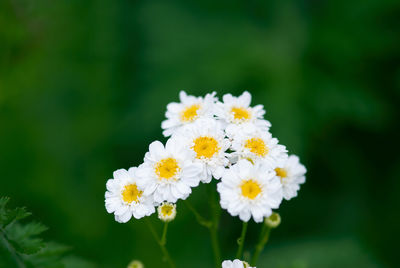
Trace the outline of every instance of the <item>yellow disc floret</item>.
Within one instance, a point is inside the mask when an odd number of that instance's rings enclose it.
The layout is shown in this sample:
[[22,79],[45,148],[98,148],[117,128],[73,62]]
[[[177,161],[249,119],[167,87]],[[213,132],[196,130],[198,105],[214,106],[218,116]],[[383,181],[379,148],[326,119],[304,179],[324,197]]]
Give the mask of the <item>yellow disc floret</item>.
[[174,207],[172,204],[163,204],[165,205],[161,206],[161,212],[163,216],[169,216],[173,213]]
[[186,122],[190,122],[194,120],[198,115],[198,110],[200,109],[200,105],[198,104],[194,104],[190,106],[189,106],[184,109],[183,110],[180,115],[181,119],[181,121]]
[[206,136],[202,136],[195,139],[192,148],[196,153],[196,158],[210,158],[216,153],[220,150],[220,148],[217,140],[212,137]]
[[241,185],[241,195],[245,197],[252,200],[256,198],[261,192],[261,188],[258,182],[254,180],[250,179],[248,180],[244,180]]
[[264,141],[260,138],[252,138],[245,141],[245,148],[249,149],[250,151],[258,156],[262,157],[266,155],[268,153],[268,149]]
[[287,171],[283,168],[275,168],[276,175],[282,178],[286,178],[287,176]]
[[233,107],[231,108],[231,112],[233,115],[235,120],[242,120],[244,121],[250,119],[250,113],[247,109],[240,107]]
[[165,222],[169,222],[173,220],[174,220],[175,217],[177,212],[176,209],[176,204],[167,202],[163,202],[157,209],[158,213],[158,218],[161,220]]
[[143,192],[139,190],[138,189],[136,184],[130,184],[125,186],[123,191],[122,194],[123,201],[124,201],[127,203],[138,202],[138,201],[141,196]]
[[155,166],[155,173],[158,175],[159,179],[170,179],[172,178],[179,172],[180,168],[176,159],[169,157],[171,158],[166,158],[159,161]]

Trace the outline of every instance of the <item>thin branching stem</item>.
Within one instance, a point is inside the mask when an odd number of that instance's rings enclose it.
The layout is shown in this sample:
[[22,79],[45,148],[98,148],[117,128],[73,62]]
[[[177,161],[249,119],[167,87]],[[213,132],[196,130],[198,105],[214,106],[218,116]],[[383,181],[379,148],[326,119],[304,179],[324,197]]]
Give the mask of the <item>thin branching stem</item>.
[[207,228],[210,228],[212,226],[212,222],[208,220],[207,220],[202,216],[200,214],[193,206],[188,200],[184,200],[185,205],[191,210],[195,217],[198,223],[203,226]]
[[184,200],[187,207],[191,210],[195,217],[198,223],[208,229],[210,234],[211,244],[213,251],[215,262],[216,267],[219,268],[221,265],[221,255],[218,236],[218,230],[220,214],[221,210],[216,200],[215,191],[212,187],[211,183],[207,185],[208,189],[209,201],[211,213],[211,219],[209,220],[202,216],[200,214],[188,200]]
[[248,222],[243,222],[241,235],[239,239],[237,240],[238,246],[238,250],[236,255],[236,259],[241,259],[243,254],[244,243],[246,235],[248,224]]
[[16,267],[21,268],[26,268],[26,266],[22,259],[11,244],[9,242],[7,236],[5,232],[1,227],[0,230],[0,240],[6,249],[9,251],[16,266]]
[[251,265],[255,266],[257,262],[258,258],[260,254],[263,250],[265,246],[268,241],[270,236],[271,228],[265,224],[264,224],[260,234],[259,242],[257,244],[255,249],[255,253],[254,253],[251,261]]
[[[154,227],[151,222],[152,221],[147,218],[146,217],[147,223],[147,224],[154,238],[160,247],[161,250],[164,256],[164,260],[169,264],[170,268],[176,268],[175,264],[172,259],[166,247],[166,241],[167,225],[164,225],[163,234],[162,233],[162,238],[160,239]],[[164,238],[164,242],[163,240]]]
[[215,263],[215,264],[217,268],[221,266],[221,253],[218,236],[218,230],[220,218],[221,210],[216,197],[216,194],[215,189],[211,183],[208,186],[208,194],[210,197],[210,203],[212,219],[212,224],[210,228],[209,227],[211,241],[214,255]]
[[168,222],[166,222],[164,223],[163,232],[161,238],[161,244],[166,245],[167,239],[166,241],[168,226]]

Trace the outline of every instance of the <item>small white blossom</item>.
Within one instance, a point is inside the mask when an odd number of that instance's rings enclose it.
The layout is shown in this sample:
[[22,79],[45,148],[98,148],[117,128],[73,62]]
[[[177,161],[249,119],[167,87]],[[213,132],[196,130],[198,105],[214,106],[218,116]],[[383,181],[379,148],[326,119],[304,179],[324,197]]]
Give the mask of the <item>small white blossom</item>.
[[227,94],[223,96],[223,102],[217,102],[216,114],[217,118],[223,122],[226,126],[226,132],[229,138],[231,137],[249,126],[253,126],[257,128],[261,131],[268,131],[270,126],[271,126],[270,122],[264,119],[263,116],[265,112],[263,105],[257,105],[253,107],[250,107],[251,100],[251,96],[249,92],[245,91],[241,96],[237,97],[232,96],[231,94]]
[[282,186],[278,178],[276,177],[274,172],[265,165],[260,162],[253,164],[246,160],[239,160],[239,162],[226,170],[221,180],[217,185],[217,189],[220,194],[220,203],[222,208],[226,209],[233,216],[238,216],[242,221],[247,222],[252,216],[255,222],[262,222],[264,218],[272,215],[272,209],[278,208],[282,200]]
[[215,105],[217,98],[215,98],[215,92],[208,94],[204,97],[198,97],[187,95],[185,91],[181,91],[179,95],[180,99],[180,103],[173,102],[168,104],[166,114],[167,119],[163,121],[161,126],[163,130],[163,135],[167,137],[173,134],[183,126],[194,122],[200,118],[212,118],[214,114]]
[[238,133],[234,137],[232,143],[233,156],[237,156],[238,159],[247,159],[254,163],[259,160],[263,161],[266,164],[273,169],[281,162],[285,161],[288,157],[286,148],[282,145],[278,144],[278,140],[272,136],[269,132],[263,132],[258,130],[253,127],[249,127],[249,128]]
[[257,268],[255,267],[250,267],[250,265],[246,262],[236,259],[232,261],[228,260],[226,260],[222,262],[222,268]]
[[105,194],[105,204],[107,212],[115,214],[115,221],[123,223],[129,221],[132,216],[137,219],[150,215],[155,212],[155,208],[153,204],[153,200],[152,196],[147,196],[143,195],[143,191],[137,184],[138,178],[137,180],[136,172],[137,168],[133,167],[128,170],[120,169],[114,172],[113,179],[109,179],[106,184],[107,190]]
[[203,169],[201,177],[201,181],[205,183],[209,183],[213,177],[217,179],[220,179],[225,169],[229,162],[228,157],[229,153],[226,153],[230,146],[229,139],[225,138],[225,134],[220,123],[214,119],[199,119],[194,123],[185,127],[174,136],[177,139],[182,142],[185,147],[193,152],[195,157],[193,161],[202,165]]
[[299,158],[295,155],[290,155],[288,159],[284,161],[275,169],[276,175],[280,180],[282,184],[283,193],[284,199],[289,200],[297,196],[297,193],[300,188],[300,184],[302,184],[305,182],[305,178],[306,168],[299,162]]
[[192,162],[193,152],[184,148],[179,140],[171,138],[167,141],[165,148],[161,142],[157,141],[150,144],[149,151],[145,155],[143,164],[138,167],[137,175],[140,179],[137,184],[144,189],[143,195],[154,195],[154,201],[158,203],[165,201],[174,203],[179,199],[186,199],[191,192],[191,187],[197,186],[200,181],[200,175],[203,169],[201,164]]

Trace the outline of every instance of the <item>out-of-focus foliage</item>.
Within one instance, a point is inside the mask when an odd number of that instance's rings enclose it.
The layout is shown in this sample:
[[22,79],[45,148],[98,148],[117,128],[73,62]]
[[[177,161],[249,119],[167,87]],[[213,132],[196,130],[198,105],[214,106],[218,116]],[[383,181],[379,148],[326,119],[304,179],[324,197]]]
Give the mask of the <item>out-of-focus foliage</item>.
[[[149,267],[162,267],[159,250],[141,220],[119,225],[104,209],[105,183],[114,170],[140,164],[150,142],[156,139],[162,140],[160,125],[167,103],[177,100],[179,90],[184,89],[195,95],[202,95],[215,89],[220,97],[227,92],[237,94],[247,89],[253,94],[254,102],[264,104],[267,111],[266,117],[272,122],[272,133],[293,153],[298,154],[308,169],[307,180],[298,197],[283,204],[279,211],[283,222],[273,233],[259,267],[300,264],[309,267],[333,267],[331,263],[341,262],[340,248],[349,253],[344,260],[370,267],[393,267],[397,262],[398,227],[400,223],[399,188],[400,167],[398,129],[400,94],[400,4],[398,0],[274,1],[214,1],[150,0],[146,1],[70,0],[49,1],[41,0],[1,0],[0,8],[0,194],[11,196],[16,204],[28,206],[39,219],[51,227],[46,236],[74,247],[74,252],[105,267],[124,267],[132,259],[140,259]],[[179,267],[212,267],[212,258],[207,231],[195,225],[195,220],[185,207],[178,203],[178,216],[169,228],[168,246]],[[221,233],[224,258],[233,258],[240,227],[239,221],[223,213]],[[201,185],[191,196],[193,203],[206,214],[205,189]],[[258,226],[250,223],[246,246],[257,241]],[[275,258],[283,258],[288,261],[280,263]]]
[[261,262],[263,267],[290,268],[315,268],[322,267],[331,268],[342,267],[349,268],[353,267],[374,268],[381,267],[372,256],[364,252],[359,244],[351,238],[340,238],[321,240],[315,236],[310,239],[302,242],[296,241],[277,246],[272,250],[268,251]]
[[[22,223],[21,221],[32,214],[28,212],[24,208],[8,209],[6,206],[10,199],[2,196],[0,199],[0,267],[9,267],[27,268],[31,267],[38,268],[46,268],[91,267],[90,264],[83,261],[77,258],[71,257],[65,258],[64,254],[69,248],[52,242],[45,242],[39,237],[47,228],[39,222],[28,222]],[[71,263],[72,259],[76,260],[75,263]]]

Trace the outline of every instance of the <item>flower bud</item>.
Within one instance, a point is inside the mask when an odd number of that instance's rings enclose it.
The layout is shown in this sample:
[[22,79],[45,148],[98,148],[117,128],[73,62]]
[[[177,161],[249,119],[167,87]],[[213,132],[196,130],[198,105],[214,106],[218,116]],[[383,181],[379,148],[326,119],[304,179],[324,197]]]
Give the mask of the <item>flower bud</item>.
[[127,268],[144,268],[144,267],[143,263],[137,260],[135,260],[131,261],[128,265]]
[[169,222],[175,219],[176,215],[176,204],[167,202],[163,202],[157,209],[158,213],[158,218],[163,221],[165,222]]
[[267,218],[265,218],[264,223],[265,224],[269,227],[272,228],[276,228],[280,225],[281,221],[281,218],[279,214],[274,212]]

